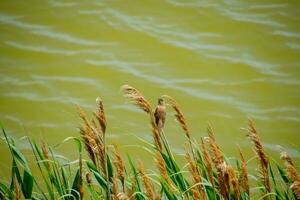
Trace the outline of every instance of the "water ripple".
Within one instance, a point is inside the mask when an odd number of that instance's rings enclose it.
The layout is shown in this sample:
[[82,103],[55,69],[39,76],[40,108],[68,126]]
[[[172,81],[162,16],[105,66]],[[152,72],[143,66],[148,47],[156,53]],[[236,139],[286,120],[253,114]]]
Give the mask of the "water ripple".
[[299,150],[298,150],[294,148],[288,147],[290,148],[284,147],[284,148],[281,146],[277,144],[265,143],[263,143],[264,147],[276,152],[280,153],[284,150],[285,151],[292,157],[296,158],[300,158],[300,154]]
[[300,44],[294,43],[286,43],[287,46],[292,49],[299,50],[300,50]]
[[42,36],[61,41],[73,44],[81,45],[86,46],[114,46],[118,44],[117,42],[103,42],[79,38],[73,36],[69,34],[56,31],[53,30],[53,28],[48,26],[42,25],[33,24],[20,21],[19,19],[23,18],[19,16],[12,16],[8,15],[0,14],[0,22],[4,24],[12,25],[19,28],[24,29],[35,35],[37,35]]
[[186,1],[171,0],[167,0],[168,3],[172,5],[180,7],[197,8],[201,8],[216,7],[219,5],[215,3],[212,3],[212,1],[194,1],[190,2]]
[[259,109],[256,105],[241,101],[236,98],[232,96],[221,95],[215,94],[211,92],[203,90],[199,90],[187,87],[174,85],[169,85],[168,88],[176,89],[177,90],[189,95],[197,98],[206,100],[220,102],[218,103],[230,105],[236,108],[244,113],[254,115],[258,117],[257,114],[259,110]]
[[65,33],[56,32],[49,30],[34,30],[30,32],[34,33],[33,34],[41,36],[45,36],[49,38],[51,38],[65,42],[86,46],[113,46],[119,44],[116,42],[100,42],[89,40],[78,38],[75,37]]
[[49,4],[53,7],[73,7],[78,5],[79,3],[66,2],[54,1],[49,1]]
[[298,32],[292,32],[284,31],[276,30],[278,31],[274,31],[273,34],[276,35],[288,37],[292,38],[296,38],[300,39],[300,33]]
[[44,29],[49,28],[48,26],[33,24],[26,23],[16,20],[22,18],[22,16],[14,16],[6,15],[2,13],[0,13],[0,22],[4,24],[12,25],[17,27],[20,28],[28,30],[37,29]]
[[250,4],[249,9],[274,9],[281,8],[285,8],[289,5],[287,4],[257,4],[255,5],[251,5]]
[[34,81],[32,80],[22,80],[17,78],[5,76],[0,74],[0,84],[4,85],[9,84],[11,84],[16,86],[20,86],[35,85],[40,85],[44,84],[43,82],[35,80]]
[[68,96],[64,96],[63,98],[60,96],[44,96],[37,93],[27,92],[17,92],[19,93],[13,92],[9,92],[1,94],[1,96],[6,97],[20,99],[22,99],[37,102],[49,102],[65,104],[69,105],[74,104],[72,105],[77,104],[85,107],[92,108],[92,107],[81,99],[76,98]]
[[206,78],[201,79],[197,78],[199,79],[176,79],[168,80],[172,83],[194,84],[205,84],[221,86],[235,86],[246,85],[256,83],[275,83],[289,85],[300,85],[300,80],[288,78],[287,79],[271,78],[256,78],[254,79],[237,81],[225,80],[208,79]]
[[35,75],[30,76],[35,80],[40,81],[38,82],[51,81],[69,82],[77,84],[84,84],[94,87],[92,88],[100,89],[98,90],[103,89],[102,83],[98,80],[93,79],[89,78],[77,77],[59,76],[49,76]]
[[[153,82],[157,84],[164,84],[168,83],[168,81],[163,79],[156,76],[147,75],[136,68],[133,66],[137,63],[132,63],[124,61],[116,60],[118,59],[102,61],[103,60],[97,60],[87,59],[85,62],[92,65],[99,66],[108,67],[111,69],[112,69],[125,73],[133,75],[137,77],[148,81]],[[149,63],[145,65],[148,66],[157,66],[157,63],[151,64]],[[146,64],[141,63],[138,65],[142,66]]]
[[223,13],[224,15],[229,17],[234,20],[239,21],[252,23],[265,25],[275,27],[281,27],[279,28],[285,27],[285,25],[275,21],[276,20],[269,19],[267,18],[271,15],[269,14],[251,14],[234,12],[232,11],[223,9]]
[[[177,29],[164,28],[164,25],[158,22],[151,18],[143,17],[145,18],[130,16],[113,9],[106,9],[104,13],[112,16],[108,17],[106,15],[102,16],[102,19],[114,28],[118,29],[124,25],[136,31],[144,33],[161,41],[164,43],[183,48],[190,50],[194,50],[199,51],[197,50],[206,51],[208,50],[213,51],[219,51],[224,52],[233,51],[234,48],[218,44],[211,44],[204,41],[209,37],[215,38],[216,37],[221,37],[221,35],[214,33],[209,32],[195,33],[187,33],[181,30]],[[120,22],[111,21],[111,17],[116,19]]]
[[101,10],[80,10],[79,13],[81,15],[100,15],[104,12]]
[[210,58],[223,60],[228,61],[235,64],[240,63],[245,64],[257,70],[261,73],[270,75],[279,76],[286,76],[287,74],[278,71],[273,68],[275,68],[279,66],[278,64],[273,64],[260,61],[256,58],[255,59],[252,55],[245,53],[241,54],[243,55],[228,56],[224,55],[208,54],[203,54],[207,57]]
[[61,123],[55,122],[57,123],[43,122],[33,121],[23,120],[14,116],[10,115],[6,115],[0,114],[0,118],[2,122],[2,120],[7,120],[19,125],[32,128],[32,127],[47,128],[74,128],[74,124],[70,123],[65,123],[67,122]]
[[11,46],[18,49],[36,52],[40,52],[50,54],[66,55],[68,56],[84,54],[90,54],[107,55],[107,53],[102,50],[93,50],[89,49],[83,50],[70,50],[62,49],[52,48],[45,46],[41,46],[33,45],[23,44],[13,41],[5,41],[4,43],[9,46]]

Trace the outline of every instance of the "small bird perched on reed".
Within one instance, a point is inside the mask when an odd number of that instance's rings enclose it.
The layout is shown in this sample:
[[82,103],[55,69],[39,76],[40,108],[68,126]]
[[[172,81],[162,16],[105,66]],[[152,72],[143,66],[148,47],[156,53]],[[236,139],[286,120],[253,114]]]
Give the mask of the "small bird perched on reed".
[[164,104],[164,100],[161,98],[158,99],[158,104],[156,108],[154,113],[155,119],[156,124],[159,129],[163,128],[165,123],[166,115],[166,108]]

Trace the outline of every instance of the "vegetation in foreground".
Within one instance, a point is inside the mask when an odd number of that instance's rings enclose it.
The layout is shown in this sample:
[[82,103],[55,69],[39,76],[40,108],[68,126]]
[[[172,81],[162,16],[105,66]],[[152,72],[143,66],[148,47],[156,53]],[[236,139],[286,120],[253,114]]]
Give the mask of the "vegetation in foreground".
[[[108,148],[106,141],[106,130],[107,124],[102,100],[98,98],[96,110],[93,114],[93,118],[89,119],[83,109],[78,106],[79,115],[83,121],[80,131],[81,139],[73,138],[68,138],[64,141],[74,140],[77,145],[78,158],[76,162],[64,163],[54,151],[52,147],[43,142],[39,146],[35,141],[29,140],[35,160],[34,164],[41,174],[33,174],[26,159],[20,150],[16,148],[14,140],[6,135],[3,128],[4,138],[12,155],[11,176],[9,181],[0,180],[0,199],[107,199],[111,200],[132,199],[141,200],[148,199],[152,200],[161,199],[179,200],[184,199],[199,199],[203,200],[210,199],[300,199],[300,179],[293,161],[286,153],[282,152],[281,158],[284,162],[284,166],[277,164],[268,157],[260,140],[253,122],[249,120],[247,135],[252,143],[257,160],[258,175],[250,175],[247,171],[247,162],[240,149],[240,158],[234,159],[234,164],[222,153],[214,135],[213,128],[209,125],[207,129],[208,137],[202,138],[198,141],[192,138],[188,125],[180,108],[175,100],[168,96],[162,96],[168,106],[172,107],[175,112],[175,117],[181,126],[186,137],[186,166],[179,166],[170,147],[165,133],[162,128],[158,128],[151,105],[138,90],[125,84],[121,89],[130,101],[149,115],[151,130],[154,142],[150,149],[157,167],[157,173],[148,173],[141,161],[135,162],[128,156],[128,168],[125,167],[125,162],[121,155],[117,145],[113,145],[113,148]],[[90,158],[86,160],[82,158],[82,145]],[[249,182],[250,178],[254,180]]]

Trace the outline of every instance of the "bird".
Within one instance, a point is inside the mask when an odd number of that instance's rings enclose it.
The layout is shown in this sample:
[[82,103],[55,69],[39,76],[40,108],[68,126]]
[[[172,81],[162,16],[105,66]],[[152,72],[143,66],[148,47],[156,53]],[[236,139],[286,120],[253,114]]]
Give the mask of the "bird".
[[158,104],[156,108],[154,113],[155,119],[156,124],[159,129],[162,129],[164,127],[166,116],[166,108],[164,104],[164,100],[161,98],[158,99]]

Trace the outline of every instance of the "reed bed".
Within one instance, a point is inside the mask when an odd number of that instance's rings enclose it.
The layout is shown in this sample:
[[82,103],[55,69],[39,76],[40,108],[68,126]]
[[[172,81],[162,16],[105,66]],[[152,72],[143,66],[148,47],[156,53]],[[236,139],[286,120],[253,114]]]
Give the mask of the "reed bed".
[[[71,140],[75,142],[78,160],[68,163],[62,162],[54,152],[55,146],[50,146],[44,142],[38,143],[28,138],[35,160],[34,164],[29,164],[23,153],[17,148],[14,139],[8,136],[3,128],[3,139],[7,145],[12,159],[10,180],[0,179],[0,199],[96,199],[119,200],[157,200],[161,199],[178,200],[187,200],[191,199],[208,200],[216,199],[221,200],[274,199],[278,200],[289,199],[300,199],[300,178],[293,160],[284,150],[281,155],[282,163],[279,164],[270,159],[265,150],[253,121],[249,120],[247,131],[247,135],[252,144],[257,163],[258,174],[249,174],[248,163],[241,150],[237,149],[241,158],[235,158],[235,164],[229,161],[228,157],[223,153],[216,139],[212,125],[208,125],[206,138],[193,138],[182,110],[177,102],[171,97],[166,95],[162,96],[168,106],[174,109],[175,116],[186,137],[185,155],[186,165],[179,164],[168,142],[164,129],[156,124],[152,106],[137,88],[125,85],[121,87],[125,97],[149,116],[150,131],[153,137],[153,145],[150,150],[153,154],[153,161],[157,169],[155,174],[150,175],[141,160],[135,161],[129,156],[124,160],[117,144],[112,144],[113,148],[109,148],[106,139],[106,131],[109,124],[106,119],[103,100],[98,97],[96,101],[96,108],[90,119],[86,113],[78,104],[77,108],[79,116],[82,120],[79,131],[79,136],[66,138],[61,144]],[[32,166],[38,169],[39,174],[32,173]]]

